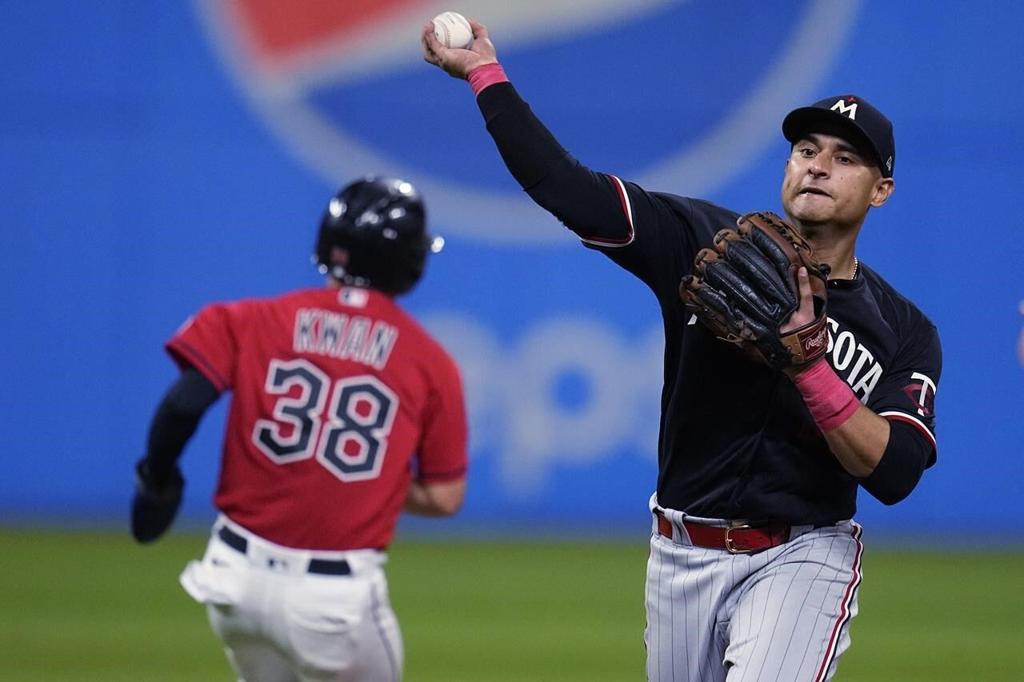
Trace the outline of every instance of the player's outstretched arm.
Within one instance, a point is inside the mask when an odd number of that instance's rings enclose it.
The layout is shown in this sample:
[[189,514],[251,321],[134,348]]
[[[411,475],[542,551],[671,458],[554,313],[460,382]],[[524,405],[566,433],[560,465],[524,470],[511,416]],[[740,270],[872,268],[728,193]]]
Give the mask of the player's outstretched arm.
[[457,78],[468,80],[497,148],[510,172],[534,201],[587,241],[621,246],[633,238],[633,217],[623,210],[621,192],[625,191],[618,179],[586,168],[567,152],[515,91],[500,65],[486,27],[477,21],[469,20],[475,38],[469,49],[446,48],[436,39],[431,22],[423,26],[421,41],[425,60]]
[[423,26],[421,38],[424,60],[440,68],[453,77],[467,80],[469,72],[478,67],[497,63],[496,49],[490,39],[486,26],[469,18],[474,38],[468,49],[456,48],[448,48],[441,44],[434,33],[433,23],[429,22]]

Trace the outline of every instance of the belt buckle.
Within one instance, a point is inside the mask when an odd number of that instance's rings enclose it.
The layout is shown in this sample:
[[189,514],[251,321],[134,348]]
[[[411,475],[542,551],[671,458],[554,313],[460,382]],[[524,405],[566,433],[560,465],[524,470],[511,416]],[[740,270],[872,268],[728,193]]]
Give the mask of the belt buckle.
[[734,541],[729,534],[736,530],[747,530],[753,528],[750,524],[737,522],[724,529],[724,541],[725,547],[730,554],[746,554],[754,552],[754,548],[739,548],[735,546]]

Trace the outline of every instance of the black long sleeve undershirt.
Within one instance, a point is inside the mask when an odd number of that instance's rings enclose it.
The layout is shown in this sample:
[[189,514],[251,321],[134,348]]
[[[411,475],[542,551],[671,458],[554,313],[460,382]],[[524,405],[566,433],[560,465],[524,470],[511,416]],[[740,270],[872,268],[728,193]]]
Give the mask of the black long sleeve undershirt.
[[523,188],[528,191],[544,179],[554,167],[571,157],[550,132],[533,113],[527,103],[520,98],[511,83],[506,82],[487,87],[476,99],[489,130],[508,169]]
[[504,82],[490,86],[480,93],[477,102],[490,133],[509,171],[534,202],[552,214],[582,238],[620,241],[631,232],[627,216],[622,210],[619,195],[607,175],[587,168],[565,150],[550,131],[536,116],[510,83]]
[[149,428],[146,458],[150,472],[155,482],[165,481],[169,478],[187,442],[196,430],[202,416],[218,398],[220,394],[216,387],[196,369],[190,367],[183,370],[177,380],[168,390],[156,410]]
[[915,427],[900,421],[890,421],[890,434],[888,443],[882,457],[871,474],[860,482],[863,488],[882,503],[888,505],[893,505],[907,497],[916,486],[926,468],[932,465],[935,460],[934,448],[917,432]]

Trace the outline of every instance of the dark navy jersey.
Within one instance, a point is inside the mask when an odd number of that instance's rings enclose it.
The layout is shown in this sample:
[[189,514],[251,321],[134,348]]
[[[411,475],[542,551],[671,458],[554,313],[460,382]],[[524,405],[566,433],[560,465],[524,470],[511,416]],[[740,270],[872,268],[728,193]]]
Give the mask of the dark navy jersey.
[[941,367],[941,352],[936,328],[918,309],[863,263],[854,280],[831,280],[828,286],[829,362],[867,407],[891,421],[891,444],[873,475],[860,481],[846,472],[832,453],[789,377],[743,355],[736,347],[712,336],[682,304],[677,293],[681,278],[692,271],[695,254],[722,228],[735,226],[737,213],[702,200],[649,191],[612,175],[591,171],[572,158],[540,123],[508,82],[486,88],[477,99],[506,164],[530,196],[580,236],[585,244],[600,251],[645,282],[658,299],[664,323],[665,345],[657,495],[660,505],[704,517],[784,520],[794,523],[827,523],[854,516],[858,483],[887,502],[881,491],[902,488],[907,493],[935,458],[933,401]]

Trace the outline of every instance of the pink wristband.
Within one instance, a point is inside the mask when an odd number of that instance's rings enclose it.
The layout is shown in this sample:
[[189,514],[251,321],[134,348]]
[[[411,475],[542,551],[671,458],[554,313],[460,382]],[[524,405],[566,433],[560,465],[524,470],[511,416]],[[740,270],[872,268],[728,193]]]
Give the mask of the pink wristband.
[[794,382],[814,420],[822,432],[833,430],[847,421],[860,406],[860,402],[848,384],[839,377],[823,358],[795,377]]
[[467,79],[475,96],[477,96],[486,88],[497,83],[508,82],[508,79],[502,67],[499,63],[491,63],[476,67],[467,74]]

